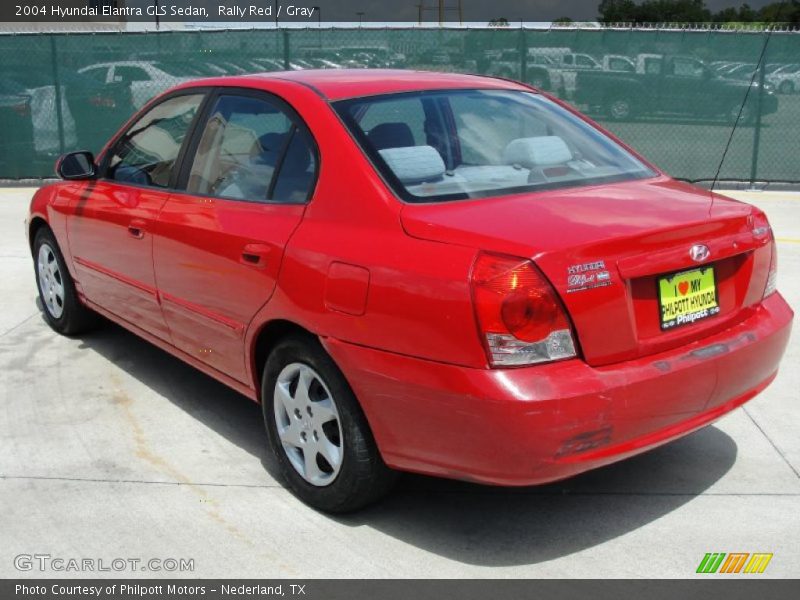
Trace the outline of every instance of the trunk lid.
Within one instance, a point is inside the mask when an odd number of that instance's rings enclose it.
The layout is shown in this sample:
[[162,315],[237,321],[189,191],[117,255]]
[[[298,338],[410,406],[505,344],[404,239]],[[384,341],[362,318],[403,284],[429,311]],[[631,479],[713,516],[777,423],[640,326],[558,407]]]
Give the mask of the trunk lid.
[[[754,235],[754,218],[762,213],[748,205],[663,177],[647,180],[447,203],[404,205],[400,218],[407,233],[415,237],[532,259],[556,289],[570,315],[583,357],[589,364],[598,366],[660,352],[703,338],[745,317],[761,299],[771,260],[771,234]],[[719,314],[668,330],[661,330],[658,277],[707,265],[714,266]],[[709,258],[697,263],[690,255],[691,247],[700,244],[709,249]]]

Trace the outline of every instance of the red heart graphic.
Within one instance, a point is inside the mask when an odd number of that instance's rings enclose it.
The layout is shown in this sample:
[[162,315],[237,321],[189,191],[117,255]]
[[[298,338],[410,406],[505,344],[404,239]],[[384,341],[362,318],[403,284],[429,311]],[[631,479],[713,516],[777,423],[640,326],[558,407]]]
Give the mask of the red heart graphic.
[[678,284],[678,291],[679,291],[681,295],[686,295],[687,292],[689,288],[689,284],[687,281],[683,281]]

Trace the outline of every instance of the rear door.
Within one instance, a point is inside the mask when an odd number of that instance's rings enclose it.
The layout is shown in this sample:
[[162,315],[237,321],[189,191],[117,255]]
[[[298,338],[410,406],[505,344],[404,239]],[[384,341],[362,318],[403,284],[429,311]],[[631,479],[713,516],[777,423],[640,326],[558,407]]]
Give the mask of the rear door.
[[697,116],[711,112],[710,108],[720,100],[714,97],[709,86],[707,72],[703,64],[691,58],[685,57],[676,57],[666,62],[666,72],[664,76],[663,101],[668,103],[670,112],[677,112],[686,113]]
[[153,265],[153,226],[169,195],[169,190],[177,175],[175,168],[182,148],[205,95],[203,91],[192,90],[164,100],[137,119],[109,150],[104,159],[99,180],[77,190],[70,201],[73,208],[67,223],[70,247],[81,288],[89,299],[115,315],[162,339],[169,339],[169,333],[162,317],[157,295]]
[[154,254],[155,270],[165,318],[170,328],[175,346],[239,381],[246,381],[244,333],[255,313],[269,300],[275,286],[285,246],[301,220],[315,181],[318,161],[316,147],[306,127],[287,103],[267,93],[227,88],[215,94],[194,137],[182,170],[180,192],[172,195],[160,215]]

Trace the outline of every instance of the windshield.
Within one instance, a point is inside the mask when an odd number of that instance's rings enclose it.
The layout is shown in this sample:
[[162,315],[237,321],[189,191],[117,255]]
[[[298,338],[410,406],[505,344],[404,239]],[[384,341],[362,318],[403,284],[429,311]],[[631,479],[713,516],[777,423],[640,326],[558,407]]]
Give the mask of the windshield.
[[400,197],[408,201],[431,201],[474,198],[650,177],[656,174],[623,148],[596,129],[554,102],[538,94],[519,91],[469,90],[437,91],[358,98],[336,102],[334,107],[378,169]]

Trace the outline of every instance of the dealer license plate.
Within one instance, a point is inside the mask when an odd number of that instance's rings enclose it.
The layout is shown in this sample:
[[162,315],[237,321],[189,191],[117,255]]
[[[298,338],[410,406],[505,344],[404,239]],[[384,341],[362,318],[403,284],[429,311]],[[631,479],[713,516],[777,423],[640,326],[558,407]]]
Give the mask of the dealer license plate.
[[666,330],[693,323],[710,317],[719,313],[719,306],[714,271],[712,266],[685,271],[658,278],[660,318],[660,323],[662,330]]

